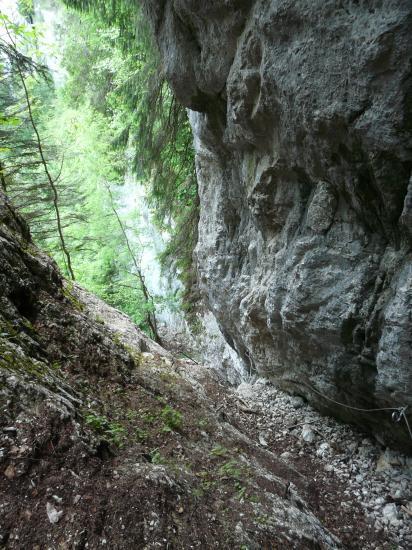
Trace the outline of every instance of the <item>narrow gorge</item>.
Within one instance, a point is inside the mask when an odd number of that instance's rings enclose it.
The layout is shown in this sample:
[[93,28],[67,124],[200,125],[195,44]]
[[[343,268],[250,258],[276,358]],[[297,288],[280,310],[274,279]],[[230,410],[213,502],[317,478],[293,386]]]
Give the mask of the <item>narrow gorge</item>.
[[8,0],[0,8],[0,428],[0,549],[207,549],[236,550],[287,549],[407,550],[412,544],[412,6],[410,0],[118,0]]

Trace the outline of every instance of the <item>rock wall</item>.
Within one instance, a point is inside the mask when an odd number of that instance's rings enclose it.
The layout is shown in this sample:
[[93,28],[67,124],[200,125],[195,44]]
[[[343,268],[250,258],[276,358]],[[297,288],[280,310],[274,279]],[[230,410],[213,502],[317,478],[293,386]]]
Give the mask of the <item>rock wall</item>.
[[335,404],[331,399],[359,408],[409,407],[409,421],[412,425],[412,335],[411,326],[412,262],[412,155],[411,151],[412,105],[412,6],[410,0],[200,0],[146,0],[146,7],[163,59],[165,72],[179,100],[188,107],[195,138],[201,207],[197,256],[200,284],[228,342],[252,368],[286,388],[302,395],[323,410],[374,431],[387,442],[412,448],[405,421],[393,424],[390,411],[364,413]]
[[232,347],[228,345],[213,314],[209,310],[203,313],[198,315],[198,321],[201,329],[197,335],[191,335],[193,346],[203,364],[218,372],[222,379],[230,385],[237,386],[244,380],[250,380],[253,373],[249,372],[245,363]]

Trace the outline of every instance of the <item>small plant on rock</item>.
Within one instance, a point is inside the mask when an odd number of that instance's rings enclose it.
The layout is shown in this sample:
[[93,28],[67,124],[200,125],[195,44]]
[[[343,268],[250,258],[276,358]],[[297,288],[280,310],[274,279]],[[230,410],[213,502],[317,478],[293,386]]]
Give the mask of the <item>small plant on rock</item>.
[[177,411],[167,404],[161,411],[161,416],[163,420],[164,424],[162,431],[167,432],[171,432],[171,431],[180,429],[182,425],[183,421],[183,415],[178,411]]
[[88,425],[97,432],[102,435],[107,442],[119,447],[122,446],[124,438],[126,432],[125,428],[118,423],[109,420],[106,416],[92,413],[85,416],[85,420]]
[[228,449],[220,445],[216,445],[210,452],[210,455],[217,457],[224,457],[228,455],[229,451]]
[[157,448],[150,451],[150,455],[151,463],[157,465],[162,464],[166,461],[165,460]]

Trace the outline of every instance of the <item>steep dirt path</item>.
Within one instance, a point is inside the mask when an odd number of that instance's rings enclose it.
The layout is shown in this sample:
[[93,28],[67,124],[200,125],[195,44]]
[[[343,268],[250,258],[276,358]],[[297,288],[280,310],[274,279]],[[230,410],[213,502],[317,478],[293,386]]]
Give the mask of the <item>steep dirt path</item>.
[[[185,360],[177,360],[149,340],[142,346],[152,352],[143,354],[159,377],[171,384],[174,375],[187,381],[198,398],[205,400],[216,414],[214,420],[222,433],[229,428],[230,437],[244,441],[249,450],[249,461],[255,454],[257,464],[263,459],[262,469],[268,468],[263,477],[275,474],[283,481],[282,496],[287,498],[294,493],[299,494],[308,504],[309,508],[347,548],[393,548],[406,549],[412,547],[412,459],[383,448],[356,429],[319,414],[302,399],[279,391],[263,378],[231,389],[215,373],[204,367]],[[122,336],[127,345],[133,346],[136,336],[128,318],[99,301],[92,303],[84,293],[82,298],[96,314],[104,317],[106,325]],[[211,450],[215,457],[232,457],[223,441]],[[207,441],[210,437],[205,427],[200,433]],[[159,352],[162,356],[159,368]]]

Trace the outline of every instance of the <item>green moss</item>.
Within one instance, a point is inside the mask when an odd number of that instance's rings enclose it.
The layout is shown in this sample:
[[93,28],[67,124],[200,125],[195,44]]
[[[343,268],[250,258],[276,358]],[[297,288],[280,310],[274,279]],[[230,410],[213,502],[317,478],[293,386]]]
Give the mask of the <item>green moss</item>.
[[135,366],[136,367],[140,366],[141,362],[141,352],[139,351],[135,348],[124,343],[120,341],[119,342],[119,343],[126,351],[130,356],[132,359]]
[[39,250],[32,242],[26,241],[25,240],[21,243],[21,247],[23,251],[29,254],[34,257],[38,256],[40,251]]
[[72,281],[66,280],[64,284],[63,285],[62,290],[64,295],[70,302],[74,308],[78,311],[83,312],[85,308],[85,305],[79,300],[74,296],[73,292],[74,286]]
[[16,349],[13,344],[15,343],[14,341],[18,337],[11,337],[10,341],[3,337],[4,338],[0,338],[0,367],[12,372],[32,375],[37,378],[44,378],[46,374],[50,372],[49,368],[46,364],[26,356],[24,353],[16,353]]
[[122,341],[119,333],[113,333],[111,337],[112,337],[113,342],[119,346],[124,347],[125,347]]
[[0,318],[0,336],[2,336],[6,338],[14,338],[18,336],[18,332],[13,324],[5,319],[1,317]]
[[140,366],[141,362],[141,353],[138,349],[127,344],[123,341],[120,333],[113,332],[111,336],[112,341],[118,346],[122,348],[128,353],[132,360],[135,366],[136,367]]
[[159,374],[159,379],[169,387],[169,388],[176,384],[178,379],[179,379],[178,375],[174,372],[170,371],[164,371]]
[[30,331],[31,332],[36,332],[36,329],[31,322],[27,319],[23,317],[22,317],[21,321],[24,327]]
[[[33,358],[27,355],[24,350],[24,345],[21,340],[21,336],[11,323],[0,317],[0,367],[14,373],[22,375],[29,375],[40,381],[44,384],[50,384],[55,378],[56,371],[60,370],[60,365],[56,361],[51,365]],[[31,330],[35,330],[27,320],[28,326],[32,327]]]

